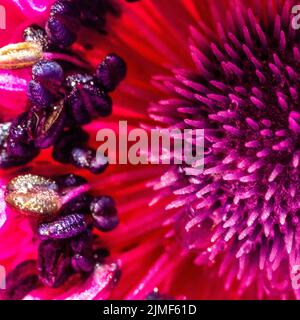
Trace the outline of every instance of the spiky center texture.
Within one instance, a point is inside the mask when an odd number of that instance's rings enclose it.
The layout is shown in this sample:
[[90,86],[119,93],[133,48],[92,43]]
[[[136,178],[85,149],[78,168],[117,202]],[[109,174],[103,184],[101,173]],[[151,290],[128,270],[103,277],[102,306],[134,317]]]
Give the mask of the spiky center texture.
[[197,69],[196,73],[179,70],[175,72],[176,80],[167,80],[166,85],[178,94],[177,98],[162,101],[154,113],[170,125],[205,129],[205,171],[196,177],[185,177],[189,183],[175,193],[183,195],[190,211],[184,228],[187,238],[191,232],[197,232],[189,246],[200,250],[199,260],[214,261],[219,254],[223,257],[220,272],[227,274],[227,286],[237,277],[241,280],[243,288],[249,286],[255,278],[265,273],[275,289],[291,288],[290,273],[294,265],[300,264],[300,229],[299,225],[300,211],[300,138],[300,104],[299,100],[300,86],[300,31],[291,29],[291,2],[283,1],[277,6],[271,1],[255,8],[255,13],[240,2],[235,6],[231,6],[226,20],[219,25],[218,32],[211,32],[205,25],[200,25],[200,32],[192,28],[191,54]]

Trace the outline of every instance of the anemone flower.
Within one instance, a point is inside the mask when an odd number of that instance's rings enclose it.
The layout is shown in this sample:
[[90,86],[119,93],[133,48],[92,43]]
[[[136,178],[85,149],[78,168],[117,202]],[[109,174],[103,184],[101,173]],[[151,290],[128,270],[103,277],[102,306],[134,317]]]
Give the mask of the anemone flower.
[[[17,299],[296,299],[300,296],[294,272],[299,266],[299,198],[298,183],[300,154],[298,144],[300,114],[298,108],[299,32],[292,28],[292,8],[297,2],[286,0],[271,1],[239,0],[202,1],[192,0],[159,0],[130,3],[123,1],[95,1],[108,15],[100,16],[78,0],[80,14],[62,0],[59,5],[46,1],[37,2],[21,0],[3,3],[15,13],[11,18],[1,45],[25,41],[32,51],[36,42],[43,51],[33,67],[1,71],[0,78],[2,117],[1,137],[2,155],[7,168],[1,172],[1,199],[0,262],[8,269],[7,288],[3,298]],[[186,173],[193,165],[132,166],[99,164],[93,162],[96,132],[103,127],[117,130],[117,120],[129,120],[129,127],[184,129],[200,128],[205,130],[204,172],[191,176]],[[32,121],[34,113],[40,119],[49,119],[49,113],[35,106],[52,106],[56,106],[50,113],[54,130],[38,130],[46,122]],[[87,97],[93,112],[80,99],[79,92]],[[111,93],[125,76],[125,61],[127,65],[127,78]],[[74,31],[79,23],[82,28],[78,34]],[[28,134],[27,126],[36,128]]]

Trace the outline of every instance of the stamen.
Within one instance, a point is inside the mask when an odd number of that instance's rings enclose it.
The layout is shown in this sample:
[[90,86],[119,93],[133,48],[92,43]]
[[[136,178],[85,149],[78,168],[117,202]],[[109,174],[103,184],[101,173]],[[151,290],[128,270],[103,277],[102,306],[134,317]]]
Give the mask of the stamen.
[[39,44],[31,42],[22,42],[14,44],[10,44],[1,48],[0,49],[0,69],[16,69],[29,67],[33,65],[40,60],[41,60],[43,55],[42,48]]
[[57,190],[58,190],[57,184],[51,180],[37,175],[27,174],[25,175],[20,175],[10,181],[6,190],[5,201],[23,213],[37,217],[40,219],[44,219],[57,214],[61,206],[61,200]]

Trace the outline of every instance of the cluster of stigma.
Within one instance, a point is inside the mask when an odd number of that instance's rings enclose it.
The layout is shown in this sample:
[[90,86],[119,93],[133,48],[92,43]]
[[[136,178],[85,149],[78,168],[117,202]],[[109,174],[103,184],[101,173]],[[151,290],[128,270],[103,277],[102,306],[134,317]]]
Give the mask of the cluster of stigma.
[[[87,181],[79,176],[70,174],[48,178],[42,176],[30,174],[24,174],[13,178],[6,187],[5,200],[15,211],[31,220],[34,233],[38,243],[38,255],[37,260],[24,261],[13,270],[8,276],[9,280],[5,299],[18,299],[22,298],[31,291],[41,286],[56,288],[62,285],[71,278],[77,276],[85,278],[91,275],[99,266],[113,264],[109,260],[109,250],[101,244],[101,232],[109,232],[117,227],[119,220],[114,200],[109,196],[92,194]],[[119,276],[120,270],[116,267],[114,272],[115,282]],[[98,229],[98,234],[92,231]]]
[[[262,5],[253,10],[241,2],[234,6],[230,5],[227,18],[211,30],[205,25],[191,28],[190,53],[196,70],[176,70],[173,78],[169,77],[164,80],[172,98],[164,100],[150,109],[152,117],[171,127],[200,128],[205,129],[204,172],[193,176],[184,175],[185,170],[190,166],[184,166],[168,172],[164,177],[174,189],[176,200],[168,206],[169,209],[185,206],[178,224],[182,232],[185,246],[196,254],[195,263],[199,265],[217,265],[226,289],[236,286],[240,295],[254,289],[260,299],[271,294],[281,298],[295,295],[292,285],[292,269],[300,263],[299,220],[300,216],[299,191],[300,154],[299,141],[300,127],[299,88],[300,60],[299,33],[292,29],[290,12],[291,4],[289,0],[276,5]],[[262,18],[263,10],[268,10],[267,19]]]
[[[90,1],[72,0],[58,0],[52,5],[48,19],[44,25],[31,25],[25,28],[23,34],[23,42],[8,45],[0,49],[0,69],[9,70],[31,68],[32,78],[28,83],[27,89],[28,105],[25,111],[14,119],[0,124],[0,168],[5,169],[27,165],[44,149],[51,148],[53,160],[65,164],[72,164],[78,169],[85,169],[94,174],[101,174],[109,165],[106,157],[100,155],[88,145],[89,134],[82,127],[98,118],[103,118],[112,114],[112,100],[110,95],[126,76],[126,65],[123,59],[116,54],[112,53],[105,56],[95,69],[75,52],[72,46],[76,41],[81,26],[106,34],[106,14],[119,15],[120,11],[114,0],[94,0]],[[37,259],[24,261],[16,266],[7,276],[7,288],[5,292],[5,299],[22,299],[33,290],[42,286],[57,288],[74,278],[80,278],[103,286],[103,291],[117,282],[120,274],[119,265],[113,261],[109,261],[109,250],[102,245],[99,232],[109,232],[117,227],[119,220],[114,200],[109,196],[95,195],[89,192],[89,183],[82,177],[70,173],[62,176],[46,177],[28,173],[13,177],[7,185],[5,195],[5,200],[8,206],[30,221],[34,234],[33,241],[37,241],[38,245]]]

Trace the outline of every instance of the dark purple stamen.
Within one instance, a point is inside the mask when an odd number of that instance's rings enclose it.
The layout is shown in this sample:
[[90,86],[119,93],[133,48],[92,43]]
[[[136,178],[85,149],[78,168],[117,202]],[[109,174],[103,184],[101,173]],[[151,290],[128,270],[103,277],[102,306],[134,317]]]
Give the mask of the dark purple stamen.
[[76,40],[77,36],[77,32],[80,26],[79,19],[79,11],[77,10],[76,3],[69,1],[61,0],[55,2],[51,8],[50,17],[47,22],[46,27],[46,31],[49,38],[54,44],[60,47],[67,47],[73,44]]
[[41,83],[34,80],[31,80],[28,85],[27,90],[27,95],[30,101],[34,104],[41,106],[46,106],[51,104],[54,102],[54,98],[50,91],[44,86]]
[[86,230],[86,231],[75,237],[71,239],[70,244],[71,247],[74,253],[79,254],[83,254],[87,256],[92,254],[93,236],[91,231],[90,230]]
[[79,186],[84,184],[88,181],[84,178],[80,176],[73,174],[65,174],[55,177],[54,179],[58,185],[61,189],[65,188],[69,188]]
[[115,90],[118,84],[125,78],[127,69],[125,61],[122,58],[115,54],[111,54],[107,56],[106,56],[99,66],[96,73],[97,77],[98,80],[100,84],[105,90],[109,92]]
[[112,100],[105,92],[100,89],[94,81],[87,83],[77,83],[75,87],[71,92],[68,97],[68,108],[70,116],[73,118],[75,123],[80,125],[89,123],[93,119],[100,117],[105,117],[110,115],[112,110]]
[[92,271],[94,267],[95,261],[93,257],[93,236],[91,231],[89,230],[88,230],[83,233],[79,235],[71,240],[70,245],[73,251],[72,264],[73,269],[78,272],[90,272]]
[[88,140],[88,134],[85,132],[80,128],[73,128],[71,129],[66,131],[61,135],[57,141],[54,146],[53,153],[53,158],[58,161],[62,163],[69,163],[70,161],[70,156],[72,149],[76,146],[83,146]]
[[32,73],[33,79],[40,82],[44,82],[45,84],[50,83],[54,83],[58,85],[60,85],[62,82],[64,78],[64,73],[62,67],[57,63],[53,61],[46,60],[42,60],[34,65],[32,68]]
[[0,124],[0,168],[7,168],[12,167],[17,165],[21,165],[26,163],[36,156],[38,151],[35,149],[31,147],[27,148],[25,153],[23,154],[13,154],[9,152],[8,147],[8,139],[11,126],[11,125],[10,121],[6,123]]
[[94,197],[96,198],[91,202],[90,207],[91,213],[94,220],[94,223],[95,227],[104,232],[110,231],[117,227],[119,220],[114,200],[111,197],[107,196],[102,196],[98,197]]
[[72,0],[59,0],[54,3],[51,8],[50,16],[60,15],[66,17],[71,18],[79,18],[80,13],[76,1]]
[[73,237],[85,231],[88,227],[88,222],[86,216],[82,214],[69,214],[71,215],[64,216],[60,218],[53,222],[41,224],[38,228],[38,233],[41,239],[64,239]]
[[59,18],[51,17],[50,17],[47,23],[46,27],[46,31],[49,38],[54,44],[63,47],[67,47],[74,43],[76,40],[77,36],[77,34],[70,30],[72,29],[67,27],[65,23],[60,20]]
[[89,205],[93,198],[89,193],[84,193],[80,195],[71,200],[64,205],[63,206],[61,210],[61,215],[67,215],[73,213],[77,213],[88,214],[89,212]]
[[18,157],[24,159],[31,159],[38,154],[39,150],[35,148],[33,143],[30,139],[28,133],[28,129],[29,125],[28,120],[28,113],[26,112],[16,118],[12,123],[10,127],[9,132],[7,139],[7,151],[10,156]]
[[46,108],[36,107],[32,107],[29,113],[29,118],[31,119],[30,126],[30,135],[34,142],[35,147],[40,148],[47,148],[53,145],[61,134],[63,130],[65,125],[66,117],[65,111],[62,103],[57,103],[59,104],[52,105]]
[[38,268],[40,280],[42,281],[45,286],[53,287],[57,287],[64,283],[71,273],[71,262],[69,249],[65,242],[59,241],[48,240],[41,243],[38,250]]

